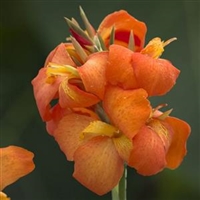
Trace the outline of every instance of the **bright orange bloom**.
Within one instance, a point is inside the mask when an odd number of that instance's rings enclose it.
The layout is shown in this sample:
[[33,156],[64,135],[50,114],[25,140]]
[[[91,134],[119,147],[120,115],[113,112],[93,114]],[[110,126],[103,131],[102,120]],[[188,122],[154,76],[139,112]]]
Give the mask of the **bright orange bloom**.
[[[97,82],[90,86],[85,88],[80,77],[84,71],[83,69],[95,68],[99,68],[103,67],[105,70],[105,66],[107,63],[107,54],[103,52],[95,54],[90,55],[80,70],[80,75],[79,75],[77,67],[66,50],[71,51],[71,49],[66,49],[71,46],[62,43],[54,50],[50,54],[47,59],[45,63],[45,67],[40,70],[38,74],[32,81],[34,92],[34,94],[39,111],[42,118],[45,121],[51,120],[52,116],[51,109],[51,101],[55,100],[59,101],[60,106],[63,108],[70,107],[68,108],[81,107],[88,107],[93,105],[99,102],[100,98],[102,98],[104,91],[104,87],[105,81],[102,80],[102,83],[98,83],[99,87],[97,96],[91,93],[97,88]],[[85,84],[87,87],[87,80],[88,79],[84,78]],[[92,74],[87,75],[89,79]],[[99,75],[103,78],[102,74]]]
[[[87,188],[100,195],[107,193],[115,187],[119,181],[123,173],[124,166],[124,162],[128,162],[131,150],[132,150],[132,138],[130,139],[128,134],[136,134],[140,127],[144,125],[146,120],[150,116],[149,101],[146,99],[147,95],[143,89],[134,90],[126,92],[119,88],[109,88],[105,95],[106,100],[105,105],[113,103],[115,97],[117,104],[112,105],[108,109],[116,108],[114,112],[121,120],[124,116],[122,111],[129,108],[129,113],[132,117],[132,132],[130,132],[125,135],[119,128],[123,127],[122,123],[126,122],[126,117],[121,124],[116,124],[116,126],[111,125],[98,120],[93,117],[75,113],[66,114],[56,125],[53,134],[61,149],[65,154],[68,160],[73,160],[75,163],[75,170],[73,176]],[[142,112],[141,116],[136,115],[138,112]],[[137,118],[139,117],[140,121],[141,122],[137,123]],[[128,103],[124,105],[125,98]],[[120,101],[121,97],[123,96],[124,100]],[[110,102],[111,98],[113,102]]]
[[133,148],[129,158],[128,165],[135,168],[141,175],[152,175],[157,173],[167,167],[173,169],[178,167],[186,154],[186,143],[190,133],[190,126],[185,122],[179,119],[173,117],[169,117],[164,113],[152,110],[149,103],[144,99],[146,95],[142,89],[134,90],[124,90],[114,87],[109,87],[106,93],[104,101],[104,108],[109,118],[113,124],[119,128],[119,130],[133,141]]
[[133,31],[135,47],[134,51],[139,51],[143,48],[145,40],[145,37],[147,29],[145,23],[142,22],[138,20],[123,10],[121,10],[107,15],[101,23],[97,31],[98,34],[100,34],[107,47],[109,46],[109,42],[112,28],[114,28],[115,32],[115,39],[114,44],[118,44],[123,46],[128,47],[129,39],[131,31]]
[[33,162],[33,157],[34,157],[33,153],[23,148],[15,146],[8,146],[10,147],[0,148],[0,191],[4,189],[7,186],[18,180],[20,178],[30,173],[35,167],[35,166]]
[[68,160],[75,162],[73,176],[86,187],[97,194],[102,195],[110,191],[118,184],[123,172],[125,164],[137,170],[140,175],[152,175],[161,171],[165,168],[175,169],[179,166],[187,152],[186,143],[190,133],[190,126],[182,120],[173,117],[169,117],[170,111],[163,112],[157,111],[160,106],[153,110],[147,97],[166,94],[175,84],[180,71],[167,60],[159,58],[164,51],[164,47],[177,38],[173,38],[165,42],[158,38],[154,38],[144,47],[146,31],[146,25],[133,17],[123,10],[112,13],[103,19],[96,33],[82,9],[80,8],[81,14],[86,30],[82,30],[75,20],[66,19],[73,37],[68,38],[73,43],[58,45],[48,56],[44,66],[32,82],[36,101],[41,117],[46,123],[46,128],[49,134],[53,136]]
[[139,174],[146,175],[153,175],[161,171],[165,168],[175,169],[179,166],[187,152],[186,143],[190,133],[190,126],[184,121],[177,118],[171,117],[162,118],[162,113],[158,116],[154,117],[154,116],[150,118],[133,139],[133,149],[130,155],[129,161],[129,165],[135,168]]
[[109,49],[108,64],[106,71],[106,77],[108,82],[113,85],[117,85],[126,89],[131,89],[142,88],[146,90],[149,96],[163,95],[169,91],[173,87],[180,72],[180,71],[171,64],[168,60],[157,58],[155,55],[159,54],[164,49],[160,49],[162,42],[157,40],[153,47],[148,45],[140,53],[135,51],[135,53],[128,49],[118,45],[111,45]]
[[157,173],[167,167],[173,169],[178,167],[186,154],[186,144],[190,131],[189,125],[185,122],[179,119],[167,116],[160,112],[156,115],[159,112],[151,109],[150,102],[146,99],[147,95],[146,91],[142,89],[128,90],[123,90],[122,88],[111,86],[107,86],[103,102],[103,108],[110,121],[110,125],[100,121],[92,115],[92,111],[79,113],[73,112],[67,114],[61,115],[55,126],[52,134],[62,150],[65,154],[68,160],[76,162],[73,176],[86,187],[98,194],[102,195],[110,191],[119,181],[123,173],[123,166],[125,162],[131,167],[135,168],[141,175],[152,175]]

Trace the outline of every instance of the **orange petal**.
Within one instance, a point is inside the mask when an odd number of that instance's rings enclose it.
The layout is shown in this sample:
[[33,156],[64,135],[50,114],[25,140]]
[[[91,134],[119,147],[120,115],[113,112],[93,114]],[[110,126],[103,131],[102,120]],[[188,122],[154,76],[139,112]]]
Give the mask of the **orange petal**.
[[95,193],[99,195],[104,195],[115,187],[118,183],[123,173],[124,166],[122,160],[119,156],[112,141],[109,137],[104,137],[100,136],[91,139],[83,145],[80,146],[75,153],[74,157],[75,165],[75,170],[73,176],[82,184],[89,189]]
[[77,84],[74,84],[69,81],[74,79],[72,78],[77,78],[72,76],[74,75],[68,75],[65,80],[63,80],[59,88],[59,104],[60,104],[62,108],[68,107],[72,108],[77,107],[89,107],[99,102],[99,98],[94,95],[90,93],[86,92],[80,88],[79,88]]
[[31,152],[23,148],[15,146],[8,146],[10,147],[0,148],[0,190],[2,190],[7,186],[18,180],[20,178],[30,173],[35,167],[33,160],[34,154]]
[[134,70],[137,81],[140,87],[145,89],[148,93],[149,96],[163,95],[166,93],[173,87],[180,72],[177,68],[176,68],[168,61],[164,59],[155,59],[147,55],[145,55],[138,53],[133,53],[132,56],[132,62],[133,70]]
[[138,131],[146,122],[146,121],[149,117],[151,112],[151,108],[148,100],[146,99],[147,95],[146,91],[142,89],[130,90],[124,90],[118,87],[114,87],[110,86],[108,87],[107,87],[103,103],[104,108],[110,119],[114,124],[117,127],[128,137],[129,137],[131,140]]
[[133,139],[133,149],[130,156],[128,165],[136,169],[139,174],[147,176],[156,174],[157,173],[161,171],[166,165],[165,155],[166,155],[162,140],[160,138],[152,129],[147,126],[144,126]]
[[67,51],[68,47],[70,50],[72,45],[70,42],[69,44],[65,43],[63,43],[59,44],[54,50],[52,50],[46,59],[45,63],[45,67],[47,66],[49,62],[51,62],[62,65],[66,65],[75,66],[74,62],[73,61]]
[[107,15],[101,23],[99,27],[97,32],[99,33],[106,44],[108,46],[111,31],[114,25],[115,31],[115,44],[120,44],[126,47],[128,46],[129,37],[131,30],[133,30],[135,42],[135,51],[140,51],[144,45],[145,37],[147,29],[145,23],[142,22],[138,20],[123,10],[121,10]]
[[108,64],[106,70],[106,77],[107,81],[113,85],[118,85],[124,88],[125,89],[129,89],[138,88],[138,84],[137,84],[136,80],[132,66],[132,56],[133,52],[130,50],[124,47],[117,45],[111,45],[109,48]]
[[105,69],[107,65],[107,61],[108,53],[106,52],[99,52],[91,55],[85,64],[80,67],[77,68],[82,80],[85,87],[86,91],[96,95],[97,96],[101,99],[102,99],[104,94],[106,81],[105,78]]
[[166,152],[167,152],[169,147],[171,143],[173,131],[171,127],[170,128],[169,124],[161,120],[155,119],[151,120],[147,125],[149,127],[159,136],[163,143],[163,147],[164,147]]
[[173,130],[173,134],[172,141],[166,156],[167,163],[167,167],[171,169],[174,169],[178,167],[182,161],[187,152],[186,145],[187,140],[190,134],[191,130],[190,126],[184,121],[174,117],[168,117],[167,116],[166,121],[171,126]]
[[53,136],[58,143],[60,147],[60,148],[64,153],[66,156],[68,160],[72,161],[74,156],[74,153],[78,147],[82,142],[82,141],[80,138],[80,134],[90,123],[90,122],[94,121],[94,119],[90,117],[73,113],[63,117],[58,124],[57,128],[55,131]]
[[51,109],[50,103],[54,98],[58,91],[59,85],[61,81],[62,81],[64,77],[60,76],[56,77],[54,82],[50,84],[46,82],[47,77],[46,72],[47,68],[41,68],[38,74],[32,81],[33,88],[37,106],[42,119],[45,121],[47,121],[51,119],[50,107]]

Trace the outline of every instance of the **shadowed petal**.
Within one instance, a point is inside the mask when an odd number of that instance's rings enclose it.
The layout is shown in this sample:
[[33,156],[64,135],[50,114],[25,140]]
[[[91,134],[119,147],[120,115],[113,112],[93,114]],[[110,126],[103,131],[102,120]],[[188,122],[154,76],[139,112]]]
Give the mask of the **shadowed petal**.
[[167,167],[171,169],[174,169],[178,167],[182,161],[187,152],[186,145],[187,140],[190,134],[191,129],[189,125],[184,121],[174,117],[168,117],[167,119],[166,117],[166,122],[172,127],[173,131],[172,141],[166,156],[167,163]]
[[82,142],[82,141],[80,138],[80,134],[90,123],[90,122],[94,121],[94,119],[90,117],[73,113],[74,114],[70,114],[63,117],[58,124],[57,128],[55,131],[53,136],[58,143],[60,147],[60,148],[64,153],[69,161],[72,161],[74,156],[74,153],[78,147]]
[[147,91],[149,96],[162,95],[166,93],[173,87],[180,72],[180,71],[171,64],[168,60],[160,59],[155,59],[147,55],[145,55],[138,53],[133,53],[132,56],[132,63],[133,69],[135,73],[136,79],[137,81],[139,86]]
[[114,137],[113,139],[113,142],[118,153],[121,158],[126,162],[128,162],[130,154],[131,151],[133,147],[132,142],[133,141],[128,138],[123,134],[118,137]]
[[127,47],[131,30],[133,30],[135,43],[135,47],[134,51],[140,51],[142,48],[144,44],[145,37],[147,29],[145,23],[139,21],[125,11],[124,10],[120,10],[110,14],[105,17],[104,19],[101,23],[97,31],[105,42],[105,43],[107,47],[110,39],[110,34],[113,27],[114,25],[115,33],[115,44],[119,44],[124,46]]
[[106,52],[99,52],[91,55],[87,61],[83,66],[77,68],[82,80],[85,87],[86,91],[96,95],[97,96],[101,99],[102,99],[104,94],[106,81],[105,78],[105,69],[107,65],[107,59],[108,53]]
[[123,173],[124,166],[122,160],[119,156],[112,141],[109,137],[104,137],[100,136],[91,139],[83,145],[80,146],[75,153],[74,158],[75,164],[75,168],[73,176],[82,184],[89,189],[95,193],[99,195],[105,194],[114,188],[118,183]]
[[163,145],[163,143],[159,136],[150,128],[146,126],[144,126],[133,139],[133,149],[130,156],[128,165],[136,169],[139,174],[147,176],[156,174],[157,173],[161,171],[166,165],[165,155],[166,155],[165,149]]
[[119,130],[132,140],[134,136],[138,131],[146,122],[146,121],[149,117],[151,112],[151,108],[149,102],[146,98],[147,98],[147,94],[145,90],[141,89],[131,90],[124,90],[118,87],[116,87],[108,86],[106,90],[105,96],[104,99],[103,106],[110,119],[115,126],[119,128]]
[[50,103],[54,98],[57,93],[60,83],[63,79],[65,77],[59,76],[56,78],[55,78],[53,83],[48,83],[46,82],[47,78],[47,73],[46,75],[47,68],[41,68],[38,74],[32,81],[33,88],[34,94],[36,101],[37,106],[42,119],[45,121],[47,121],[51,119],[50,108],[51,108]]
[[106,77],[107,81],[113,85],[117,85],[124,88],[125,89],[131,89],[138,88],[138,84],[137,84],[132,65],[132,56],[133,52],[130,50],[122,46],[116,45],[111,45],[109,48],[108,64],[106,70]]
[[34,154],[31,152],[23,148],[15,146],[8,146],[10,147],[0,148],[0,190],[2,190],[7,186],[18,180],[20,178],[30,173],[35,167],[33,160]]

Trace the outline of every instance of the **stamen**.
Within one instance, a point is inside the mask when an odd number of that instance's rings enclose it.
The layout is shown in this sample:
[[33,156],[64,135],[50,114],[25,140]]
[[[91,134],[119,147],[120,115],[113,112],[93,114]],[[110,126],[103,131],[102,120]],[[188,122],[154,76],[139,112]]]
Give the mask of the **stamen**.
[[163,120],[165,120],[166,116],[167,118],[173,110],[174,109],[171,109],[167,111],[162,114],[158,117],[158,119]]
[[56,76],[67,76],[67,73],[69,76],[69,74],[73,75],[78,78],[80,77],[78,72],[77,69],[69,65],[60,65],[55,63],[49,62],[47,66],[46,75],[47,73],[46,83],[51,84],[53,84],[55,82],[56,78]]
[[147,44],[145,48],[141,50],[141,53],[144,54],[151,56],[151,57],[156,59],[160,57],[162,54],[164,50],[165,45],[166,46],[177,39],[176,37],[170,39],[164,42],[165,41],[160,41],[162,40],[158,37],[157,37],[155,38],[154,38]]
[[176,40],[178,39],[175,37],[173,38],[171,38],[166,41],[163,43],[163,47],[167,46],[167,45]]

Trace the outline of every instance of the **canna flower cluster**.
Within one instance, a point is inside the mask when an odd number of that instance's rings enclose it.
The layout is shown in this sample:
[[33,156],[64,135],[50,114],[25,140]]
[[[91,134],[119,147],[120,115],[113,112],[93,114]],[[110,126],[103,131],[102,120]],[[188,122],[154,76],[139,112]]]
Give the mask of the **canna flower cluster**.
[[75,19],[66,19],[71,35],[67,38],[67,42],[59,44],[47,57],[44,66],[40,69],[38,74],[32,81],[35,99],[41,118],[46,124],[47,132],[54,137],[60,148],[69,161],[74,161],[74,170],[73,177],[90,190],[99,195],[105,194],[114,188],[118,183],[123,173],[125,164],[134,169],[141,175],[148,176],[156,174],[165,168],[174,169],[180,165],[187,151],[186,144],[190,131],[190,126],[183,120],[170,116],[172,109],[164,112],[159,110],[167,104],[158,105],[155,109],[151,105],[149,97],[165,95],[175,84],[180,72],[170,61],[160,58],[166,46],[177,38],[173,38],[163,42],[159,37],[153,39],[144,47],[147,29],[145,23],[138,20],[123,10],[112,13],[105,17],[97,29],[93,28],[81,7],[80,13],[85,26],[83,30]]

